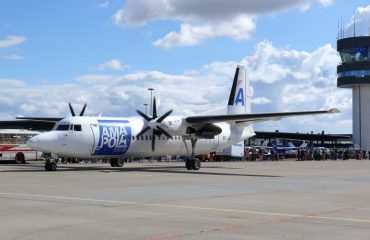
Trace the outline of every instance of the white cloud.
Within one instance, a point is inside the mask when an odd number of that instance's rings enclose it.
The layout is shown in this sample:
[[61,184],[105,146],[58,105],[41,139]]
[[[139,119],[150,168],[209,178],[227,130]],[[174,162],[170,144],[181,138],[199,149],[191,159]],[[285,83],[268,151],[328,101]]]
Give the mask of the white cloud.
[[125,65],[118,60],[117,59],[113,59],[111,60],[101,64],[99,64],[98,69],[101,70],[109,70],[118,71],[122,71],[128,68],[128,67],[129,66]]
[[[158,97],[158,110],[160,114],[170,109],[174,110],[174,115],[189,115],[221,107],[226,106],[236,65],[245,63],[249,75],[252,80],[251,84],[253,91],[253,112],[299,111],[325,109],[336,107],[340,109],[343,113],[330,116],[297,118],[255,125],[257,129],[267,130],[296,131],[324,131],[336,133],[342,132],[351,133],[351,125],[347,125],[351,116],[351,91],[347,89],[340,89],[336,87],[336,65],[339,57],[335,53],[335,49],[329,45],[325,45],[311,52],[300,51],[287,48],[276,48],[269,42],[265,41],[257,44],[251,55],[240,60],[225,62],[214,62],[197,69],[190,70],[181,74],[171,74],[159,71],[141,71],[108,75],[104,74],[85,74],[76,77],[75,81],[68,84],[36,84],[28,85],[22,81],[11,79],[0,79],[0,105],[2,109],[0,117],[13,117],[17,115],[50,116],[65,116],[69,114],[67,103],[70,102],[76,105],[76,109],[81,108],[84,103],[88,103],[87,115],[97,115],[102,111],[104,116],[130,116],[137,115],[135,109],[145,110],[143,104],[149,102],[150,94],[148,87],[154,87],[154,95]],[[275,70],[279,75],[272,81],[265,81],[275,74]],[[277,66],[269,69],[269,65]]]
[[330,6],[334,4],[335,0],[318,0],[321,5],[325,7],[326,7]]
[[354,26],[356,30],[356,36],[369,36],[370,32],[369,26],[370,12],[370,5],[366,6],[368,7],[359,7],[355,10],[355,14],[351,17],[350,21],[346,24],[345,25],[343,30],[344,32],[342,37],[347,37],[351,36],[352,37],[354,33]]
[[268,104],[272,103],[272,100],[265,97],[257,97],[252,99],[252,104],[260,105],[263,104]]
[[2,56],[1,59],[8,60],[12,60],[16,61],[23,60],[26,58],[24,57],[19,55],[13,54],[12,55]]
[[109,7],[109,1],[105,1],[99,4],[98,5],[99,8],[104,8],[102,9],[107,8]]
[[232,38],[238,40],[245,40],[250,38],[251,32],[253,32],[255,28],[255,22],[250,16],[244,15],[231,20],[226,22],[222,22],[209,24],[193,25],[185,23],[181,24],[181,28],[180,32],[171,32],[161,39],[157,40],[152,44],[158,47],[169,48],[175,47],[190,46],[196,45],[202,42],[207,39],[224,36]]
[[288,48],[282,49],[278,49],[273,46],[271,42],[263,41],[256,45],[254,52],[243,60],[249,69],[249,76],[251,81],[260,81],[271,84],[286,78],[291,77],[297,80],[308,81],[306,80],[319,81],[325,81],[325,77],[333,73],[332,72],[336,67],[340,60],[336,51],[330,44],[327,44],[310,53],[305,51],[292,50]]
[[0,40],[0,48],[7,48],[21,44],[26,41],[26,38],[22,36],[7,36],[4,40]]
[[20,87],[25,86],[24,82],[20,80],[14,79],[12,79],[0,78],[0,86],[5,87],[3,88],[8,87]]
[[[261,16],[295,8],[305,11],[309,9],[313,0],[232,0],[228,1],[216,0],[189,0],[185,1],[181,0],[153,0],[149,1],[143,0],[128,0],[123,9],[118,10],[113,17],[116,24],[122,26],[141,26],[153,21],[166,20],[180,21],[180,29],[178,32],[174,31],[169,32],[163,37],[153,42],[155,46],[166,48],[192,46],[201,43],[206,40],[217,37],[228,37],[237,40],[248,40],[255,29],[256,21]],[[319,3],[324,6],[332,4],[335,0],[319,0]]]
[[236,16],[247,14],[252,16],[266,14],[287,9],[294,7],[298,7],[310,1],[308,0],[262,0],[258,1],[252,0],[233,0],[229,1],[213,0],[202,0],[204,1],[192,0],[185,1],[179,0],[153,0],[149,1],[143,0],[128,0],[124,8],[118,11],[115,16],[116,23],[120,25],[142,25],[152,21],[168,19],[174,19],[188,22],[195,21],[208,21],[206,22],[232,19]]

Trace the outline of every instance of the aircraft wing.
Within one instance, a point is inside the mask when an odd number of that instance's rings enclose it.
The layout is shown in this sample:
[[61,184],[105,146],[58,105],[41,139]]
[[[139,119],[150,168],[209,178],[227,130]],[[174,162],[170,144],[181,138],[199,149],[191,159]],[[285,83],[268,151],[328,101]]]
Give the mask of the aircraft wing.
[[[48,131],[52,130],[52,129],[56,123],[63,119],[63,117],[31,117],[17,116],[15,120],[0,121],[0,129],[30,129],[40,131]],[[71,104],[69,102],[69,108],[72,116],[76,116],[75,112]],[[83,116],[86,108],[86,104],[84,104],[84,105],[79,115],[79,116]]]
[[333,108],[328,110],[320,111],[314,111],[292,112],[288,112],[266,113],[261,113],[239,114],[220,115],[196,116],[192,116],[185,118],[186,122],[194,124],[200,124],[224,122],[235,123],[249,123],[274,120],[279,120],[283,118],[290,117],[306,115],[328,114],[341,112],[337,109]]
[[0,121],[0,129],[26,129],[38,131],[48,131],[52,129],[56,122],[57,121],[44,120],[40,120],[32,119],[34,120],[28,119],[18,119],[16,120],[6,120]]
[[34,121],[50,122],[54,122],[54,123],[58,122],[64,118],[58,117],[29,117],[17,116],[16,119],[20,119]]

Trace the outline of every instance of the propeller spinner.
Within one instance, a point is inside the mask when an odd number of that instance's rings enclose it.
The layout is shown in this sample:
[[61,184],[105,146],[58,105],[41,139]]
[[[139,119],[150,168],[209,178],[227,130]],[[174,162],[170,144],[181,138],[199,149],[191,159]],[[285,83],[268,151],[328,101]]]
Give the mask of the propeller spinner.
[[139,110],[137,110],[137,113],[145,119],[147,123],[146,122],[146,127],[145,127],[138,133],[136,137],[139,137],[145,133],[149,130],[152,129],[152,150],[154,153],[155,149],[155,137],[157,136],[161,136],[162,134],[168,137],[168,138],[172,138],[172,135],[170,134],[160,126],[161,122],[172,113],[173,109],[167,112],[160,117],[157,117],[156,100],[154,96],[153,103],[153,116],[151,117],[145,114]]

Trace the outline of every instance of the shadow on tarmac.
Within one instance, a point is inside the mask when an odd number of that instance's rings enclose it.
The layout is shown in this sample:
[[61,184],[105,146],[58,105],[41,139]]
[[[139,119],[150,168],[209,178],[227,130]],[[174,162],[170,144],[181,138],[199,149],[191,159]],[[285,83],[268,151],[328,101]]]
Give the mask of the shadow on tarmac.
[[[204,166],[198,171],[193,171],[185,170],[185,166],[152,166],[144,165],[140,167],[130,167],[129,164],[125,165],[121,168],[106,167],[98,166],[87,166],[58,164],[57,172],[80,171],[99,171],[104,173],[127,172],[139,172],[162,173],[190,174],[203,175],[226,176],[232,176],[259,177],[281,177],[283,176],[274,175],[252,174],[227,173],[209,172],[205,172],[206,169],[214,168],[227,169],[239,169],[237,168],[217,166]],[[5,166],[12,166],[18,169],[2,170],[0,168],[0,173],[3,172],[45,172],[44,165],[26,164],[9,164]]]

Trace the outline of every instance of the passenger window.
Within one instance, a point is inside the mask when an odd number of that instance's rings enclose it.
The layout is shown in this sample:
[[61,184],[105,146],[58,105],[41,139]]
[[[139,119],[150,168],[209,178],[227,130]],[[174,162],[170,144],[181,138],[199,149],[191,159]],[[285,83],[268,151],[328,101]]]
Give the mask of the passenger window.
[[145,136],[145,140],[148,140],[148,136]]
[[81,125],[74,125],[74,130],[77,131],[82,131],[82,129]]

